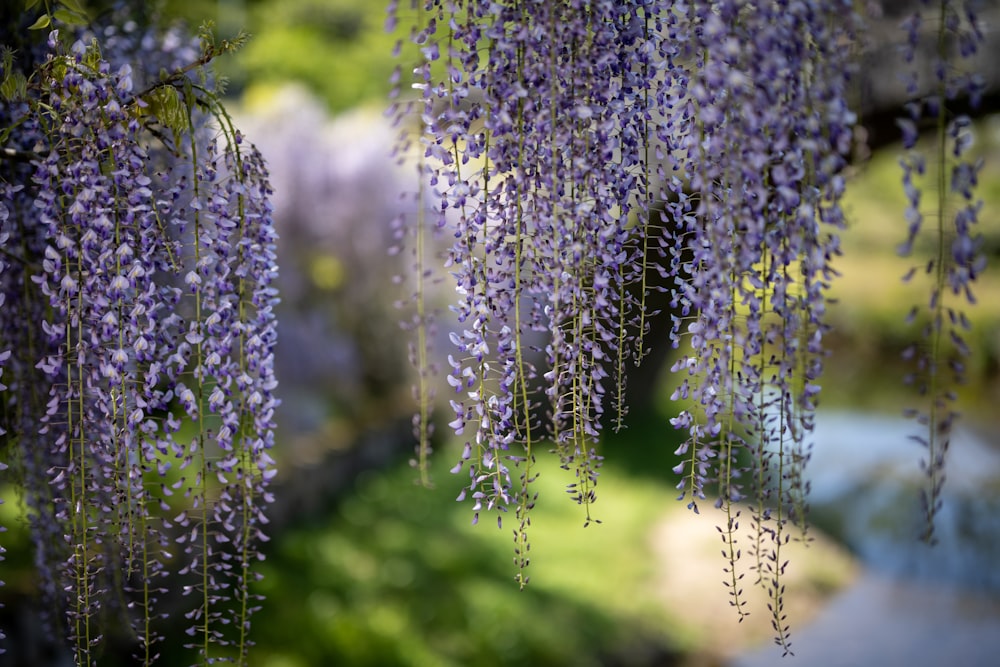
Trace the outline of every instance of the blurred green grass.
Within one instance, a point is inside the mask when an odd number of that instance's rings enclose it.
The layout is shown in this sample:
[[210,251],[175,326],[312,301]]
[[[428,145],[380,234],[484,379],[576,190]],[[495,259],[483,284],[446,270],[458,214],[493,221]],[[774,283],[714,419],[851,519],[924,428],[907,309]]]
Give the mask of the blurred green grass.
[[[326,516],[309,518],[282,533],[269,550],[259,590],[270,600],[254,621],[257,646],[254,664],[266,667],[295,667],[320,664],[436,666],[461,665],[632,665],[671,664],[677,647],[689,644],[679,623],[664,608],[652,586],[656,566],[649,541],[649,528],[674,500],[671,486],[611,470],[600,479],[596,514],[606,521],[583,528],[584,513],[564,492],[569,475],[547,456],[539,456],[538,503],[532,514],[530,584],[522,592],[514,580],[512,514],[506,514],[503,530],[497,528],[494,515],[484,513],[480,525],[472,526],[471,504],[454,502],[467,474],[448,474],[458,451],[436,452],[433,473],[438,488],[426,489],[415,485],[416,473],[406,465],[365,474],[357,480],[352,494]],[[309,642],[289,642],[291,628]]]

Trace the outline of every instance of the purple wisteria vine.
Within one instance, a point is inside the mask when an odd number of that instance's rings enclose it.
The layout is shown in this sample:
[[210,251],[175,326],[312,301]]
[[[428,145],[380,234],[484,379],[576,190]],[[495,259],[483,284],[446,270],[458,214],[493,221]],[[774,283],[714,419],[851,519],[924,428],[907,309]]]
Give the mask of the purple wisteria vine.
[[[858,119],[851,107],[855,50],[864,30],[864,19],[850,0],[675,1],[659,0],[424,0],[390,8],[389,28],[404,16],[422,57],[411,82],[420,99],[396,102],[395,115],[402,124],[419,115],[415,136],[421,213],[405,226],[417,258],[418,304],[427,290],[430,238],[447,239],[442,268],[457,290],[446,382],[452,388],[450,426],[466,444],[456,471],[469,476],[460,498],[473,501],[474,520],[491,510],[499,523],[513,509],[518,581],[525,584],[536,454],[551,447],[571,476],[568,490],[591,522],[601,457],[597,448],[604,427],[622,425],[627,367],[639,363],[651,345],[673,345],[678,414],[669,421],[684,434],[676,469],[680,497],[695,512],[708,496],[723,513],[721,530],[731,602],[743,617],[742,580],[747,570],[767,592],[777,642],[788,652],[788,627],[782,607],[783,547],[805,524],[807,482],[803,476],[823,368],[828,296],[845,216],[840,207]],[[948,339],[960,350],[961,315],[942,304],[945,287],[963,294],[982,266],[971,229],[979,206],[973,193],[975,167],[957,162],[950,177],[951,190],[965,199],[959,214],[949,218],[941,202],[939,244],[928,351],[922,358],[934,404],[928,417],[931,485],[928,516],[932,518],[950,415],[940,404],[947,392],[937,370]],[[952,76],[949,35],[955,35],[964,56],[980,37],[971,4],[941,0],[937,91],[912,106],[906,141],[912,147],[922,109],[936,119],[940,147],[952,140],[959,160],[967,119],[947,117],[942,100],[969,93],[974,79]],[[667,279],[673,324],[669,333],[651,331],[648,299],[655,275]],[[419,334],[421,465],[429,448],[428,335]],[[919,226],[919,192],[907,175],[912,240]],[[418,305],[417,330],[432,325],[428,306]],[[950,181],[941,167],[936,196],[942,203]],[[738,530],[743,513],[749,513],[749,537]],[[950,335],[942,319],[947,312],[954,324]],[[907,174],[923,167],[911,156]]]
[[106,633],[132,646],[138,664],[154,664],[160,652],[167,619],[187,619],[185,642],[203,665],[223,660],[245,664],[250,646],[249,618],[260,603],[251,588],[267,521],[275,408],[273,360],[276,262],[267,170],[258,151],[242,138],[219,101],[206,67],[213,58],[238,46],[202,33],[200,44],[176,32],[166,36],[116,16],[108,28],[89,24],[77,3],[66,1],[56,13],[39,15],[31,28],[49,33],[17,53],[5,48],[0,123],[4,154],[0,169],[0,271],[3,462],[26,515],[51,635],[68,639],[76,665],[95,665]]
[[[926,22],[933,42],[931,72],[910,71],[905,78],[909,97],[905,115],[898,120],[906,153],[900,160],[908,205],[905,214],[908,230],[898,252],[911,257],[918,242],[932,248],[926,265],[912,268],[903,279],[911,282],[919,272],[927,278],[929,297],[926,303],[914,307],[907,319],[920,326],[920,339],[904,352],[915,369],[905,377],[907,383],[915,385],[923,401],[907,413],[922,427],[914,439],[927,450],[920,463],[928,478],[920,498],[926,520],[923,539],[934,543],[934,518],[940,508],[946,455],[954,422],[958,415],[955,406],[957,386],[963,383],[969,349],[963,338],[970,325],[962,304],[974,304],[973,283],[986,266],[980,238],[975,231],[982,205],[975,190],[982,162],[966,159],[972,142],[970,117],[949,110],[959,97],[968,97],[973,108],[977,106],[982,87],[981,77],[963,69],[962,61],[974,55],[985,37],[971,3],[922,0],[919,7],[906,20],[907,38],[905,60],[912,65],[924,34],[921,29]],[[921,127],[931,136],[929,149],[917,145]]]

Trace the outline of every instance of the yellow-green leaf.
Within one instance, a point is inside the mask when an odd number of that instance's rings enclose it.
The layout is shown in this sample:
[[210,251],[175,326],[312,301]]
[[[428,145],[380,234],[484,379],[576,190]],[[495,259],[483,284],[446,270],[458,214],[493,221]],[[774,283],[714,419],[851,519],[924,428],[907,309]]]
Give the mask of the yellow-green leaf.
[[53,67],[53,75],[56,80],[62,80],[65,76],[67,69],[67,63],[65,59],[61,57],[54,59],[52,67]]
[[84,17],[88,16],[86,10],[78,0],[62,0],[61,3],[65,8]]
[[15,97],[16,85],[12,78],[9,77],[4,79],[2,83],[0,83],[0,98],[6,101],[11,100]]
[[97,69],[102,59],[102,56],[99,43],[96,38],[92,38],[91,42],[84,55],[84,62],[93,69]]
[[19,71],[15,71],[5,78],[0,86],[0,95],[6,100],[12,100],[22,98],[26,95],[27,82],[23,74]]
[[89,23],[87,17],[77,12],[63,8],[59,8],[54,13],[54,18],[59,21],[68,25],[85,26]]
[[184,107],[179,93],[175,87],[167,85],[159,87],[150,92],[145,98],[149,105],[148,112],[156,116],[161,123],[175,132],[180,133],[187,131],[188,127],[186,111]]
[[29,30],[38,30],[43,29],[47,27],[51,24],[51,17],[47,14],[42,14],[30,27],[29,25]]

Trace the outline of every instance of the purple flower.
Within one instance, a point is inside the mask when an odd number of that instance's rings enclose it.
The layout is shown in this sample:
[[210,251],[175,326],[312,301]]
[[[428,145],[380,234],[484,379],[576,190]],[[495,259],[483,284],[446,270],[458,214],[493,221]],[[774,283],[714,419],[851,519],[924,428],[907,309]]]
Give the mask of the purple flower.
[[[14,150],[32,154],[0,179],[0,242],[14,262],[0,261],[0,325],[5,341],[24,353],[0,355],[9,422],[1,427],[18,429],[16,481],[23,487],[40,583],[54,632],[66,631],[79,663],[92,663],[108,606],[119,607],[137,637],[137,659],[152,664],[160,637],[161,596],[177,562],[167,548],[176,539],[188,544],[188,571],[212,580],[197,605],[199,649],[207,661],[218,657],[217,645],[231,642],[245,659],[251,582],[274,463],[267,451],[273,444],[274,260],[267,173],[259,154],[231,131],[223,148],[212,146],[212,130],[196,109],[219,104],[206,88],[186,88],[178,78],[160,82],[179,91],[190,117],[186,140],[168,145],[158,117],[136,113],[160,71],[177,72],[200,56],[175,34],[157,51],[159,35],[138,32],[123,21],[125,29],[84,36],[67,50],[53,33],[44,52],[31,55],[41,63],[24,102],[0,102],[0,114]],[[205,420],[210,416],[224,424],[215,442]],[[235,618],[242,628],[234,635],[217,631]],[[178,435],[185,420],[196,434],[190,443]],[[225,401],[208,400],[215,388],[227,392]],[[176,465],[181,482],[164,477]],[[131,58],[150,49],[156,52],[139,61]]]
[[[900,255],[914,256],[917,239],[928,231],[930,244],[937,249],[924,266],[930,277],[929,299],[920,307],[914,309],[908,319],[918,325],[926,342],[907,351],[907,361],[915,365],[915,372],[907,375],[907,382],[916,386],[922,406],[906,412],[920,424],[920,435],[913,436],[927,451],[922,463],[928,481],[921,497],[927,519],[923,539],[934,543],[934,518],[941,504],[945,457],[957,412],[953,407],[955,386],[963,383],[964,365],[961,360],[969,353],[963,337],[968,324],[961,308],[961,302],[975,303],[972,284],[985,265],[980,236],[975,231],[982,203],[976,198],[975,189],[981,164],[966,160],[971,141],[969,117],[959,115],[949,120],[948,103],[964,92],[976,104],[980,94],[980,80],[962,71],[962,60],[974,56],[983,35],[972,3],[943,2],[933,6],[936,50],[934,56],[933,79],[923,87],[910,86],[909,118],[898,121],[904,132],[905,155],[901,158],[902,180],[908,203],[904,216],[908,224],[907,237],[900,247]],[[925,119],[933,122],[934,155],[949,156],[944,163],[934,165],[940,174],[924,192],[915,185],[915,175],[924,175],[926,159],[917,143],[916,123]],[[923,36],[918,12],[906,21],[909,29],[907,52],[911,60]],[[937,221],[935,230],[925,230],[924,221]],[[910,281],[916,270],[903,278]]]

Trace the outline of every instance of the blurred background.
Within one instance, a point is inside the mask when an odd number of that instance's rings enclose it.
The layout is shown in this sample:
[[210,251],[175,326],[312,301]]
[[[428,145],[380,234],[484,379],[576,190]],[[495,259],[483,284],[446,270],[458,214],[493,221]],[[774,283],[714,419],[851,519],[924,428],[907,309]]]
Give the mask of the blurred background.
[[[259,145],[272,170],[281,264],[279,478],[260,591],[268,600],[254,620],[253,664],[262,667],[358,666],[752,666],[778,663],[766,599],[755,600],[749,617],[739,624],[723,585],[724,565],[711,510],[696,518],[676,502],[673,453],[679,440],[666,420],[675,413],[662,358],[654,358],[629,382],[638,397],[624,432],[606,437],[596,513],[603,523],[583,529],[583,515],[563,492],[566,482],[557,465],[542,463],[532,542],[531,583],[524,592],[516,587],[511,534],[489,522],[473,527],[469,505],[455,502],[464,478],[448,474],[461,449],[439,429],[432,474],[434,489],[419,487],[413,467],[411,369],[397,301],[407,296],[394,277],[406,271],[403,258],[391,255],[392,220],[410,204],[399,194],[415,187],[415,173],[390,157],[397,136],[384,117],[397,36],[384,33],[385,2],[370,0],[167,0],[164,16],[193,25],[213,19],[222,38],[246,29],[253,37],[242,51],[219,62],[240,127]],[[811,469],[813,541],[790,548],[786,601],[797,665],[993,665],[1000,646],[1000,443],[1000,274],[988,272],[977,285],[978,304],[966,311],[972,322],[968,383],[960,389],[963,418],[953,444],[937,548],[918,544],[919,446],[907,440],[912,425],[899,416],[914,399],[904,385],[901,352],[915,334],[905,315],[926,297],[920,285],[900,281],[914,260],[895,255],[904,233],[898,145],[881,116],[897,99],[864,98],[873,153],[853,166],[845,205],[849,215],[830,312],[832,356],[827,364]],[[973,129],[975,154],[983,158],[981,233],[992,265],[1000,250],[1000,115],[981,113]],[[890,70],[866,71],[866,86],[882,92],[895,74]],[[895,23],[908,2],[886,3],[887,25]],[[5,541],[18,567],[16,529]]]

